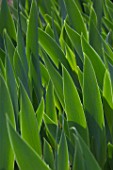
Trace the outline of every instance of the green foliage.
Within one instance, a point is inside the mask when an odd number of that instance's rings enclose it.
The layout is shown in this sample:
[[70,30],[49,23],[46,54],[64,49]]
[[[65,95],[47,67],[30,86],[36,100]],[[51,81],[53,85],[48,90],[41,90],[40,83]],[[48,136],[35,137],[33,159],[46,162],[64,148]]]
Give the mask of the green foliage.
[[104,170],[113,169],[113,22],[113,3],[109,0],[50,0],[46,1],[42,0],[13,0],[13,4],[8,4],[6,0],[2,0],[0,7],[0,169],[11,170],[33,170],[37,169],[42,170]]

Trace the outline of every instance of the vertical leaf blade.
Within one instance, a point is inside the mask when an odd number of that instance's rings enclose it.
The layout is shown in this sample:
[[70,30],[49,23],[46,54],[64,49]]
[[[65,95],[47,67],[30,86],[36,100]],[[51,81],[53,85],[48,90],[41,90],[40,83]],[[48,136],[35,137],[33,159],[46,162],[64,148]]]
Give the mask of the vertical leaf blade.
[[13,125],[14,127],[15,125],[14,120],[14,116],[13,109],[10,96],[9,93],[8,88],[6,84],[4,79],[3,79],[1,75],[0,76],[0,156],[1,154],[0,159],[0,169],[5,169],[9,170],[13,169],[14,165],[14,157],[9,140],[6,124],[5,114],[6,115],[7,113],[8,118],[9,118]]
[[68,163],[69,159],[68,152],[68,148],[65,134],[64,133],[63,131],[62,133],[59,145],[58,154],[58,170],[64,170],[62,169],[69,170],[69,164]]
[[[20,169],[24,170],[28,169],[26,170],[32,170],[30,169],[37,170],[39,168],[41,170],[50,170],[50,168],[44,163],[36,152],[28,145],[27,144],[15,131],[12,126],[10,122],[7,119],[8,123],[7,122],[8,131],[9,135],[11,144],[16,157],[16,160],[20,168]],[[23,154],[24,153],[26,154]]]
[[12,39],[16,40],[16,31],[15,27],[11,14],[9,10],[8,5],[6,0],[3,0],[2,2],[0,14],[0,33],[2,34],[3,33],[3,29],[6,28],[8,33]]
[[85,109],[91,114],[92,114],[92,115],[100,127],[101,128],[103,128],[104,124],[104,118],[103,109],[100,93],[97,81],[93,67],[90,60],[89,61],[88,57],[85,57],[84,72],[84,80],[83,84],[84,104]]
[[20,116],[21,120],[20,118],[21,124],[21,130],[22,136],[31,147],[40,155],[41,155],[41,150],[40,135],[38,134],[37,127],[38,127],[37,122],[36,116],[32,105],[28,96],[22,84],[21,85],[21,93],[22,97],[21,102],[21,114]]
[[85,24],[83,20],[83,18],[80,12],[78,7],[77,6],[74,0],[64,0],[66,5],[67,13],[68,11],[69,18],[73,26],[77,33],[81,34],[82,32],[84,36],[87,40],[87,32]]

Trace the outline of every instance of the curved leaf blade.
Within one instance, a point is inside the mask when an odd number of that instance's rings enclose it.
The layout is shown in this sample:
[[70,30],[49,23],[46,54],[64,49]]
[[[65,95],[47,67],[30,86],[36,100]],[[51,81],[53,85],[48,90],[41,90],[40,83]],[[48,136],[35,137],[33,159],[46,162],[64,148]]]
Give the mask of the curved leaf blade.
[[[27,146],[27,143],[17,134],[9,121],[10,120],[7,120],[7,124],[8,130],[9,135],[11,144],[16,157],[16,160],[20,168],[20,169],[24,170],[28,169],[26,170],[32,170],[30,169],[37,170],[39,168],[41,170],[50,170],[50,169],[42,160],[40,156],[39,158],[39,155],[33,150],[32,149],[28,144]],[[23,154],[24,153],[26,154]]]

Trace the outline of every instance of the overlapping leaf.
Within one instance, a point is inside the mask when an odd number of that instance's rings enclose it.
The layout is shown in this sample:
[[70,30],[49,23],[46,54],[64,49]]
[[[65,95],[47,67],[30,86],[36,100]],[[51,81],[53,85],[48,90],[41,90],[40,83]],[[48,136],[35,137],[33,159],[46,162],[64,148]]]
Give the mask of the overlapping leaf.
[[15,131],[12,126],[10,122],[8,121],[7,125],[8,127],[9,135],[12,147],[16,157],[16,160],[20,168],[20,169],[25,170],[27,169],[30,170],[32,169],[37,170],[38,167],[41,170],[50,170],[50,168],[46,165],[38,154],[28,145],[27,144]]
[[6,117],[5,119],[6,115],[7,115],[10,120],[11,121],[14,128],[15,128],[15,126],[14,113],[12,104],[10,96],[8,89],[8,88],[5,81],[1,75],[0,73],[0,156],[1,154],[0,159],[0,169],[6,169],[8,170],[13,169],[14,165],[14,155],[12,150],[11,147],[8,135],[6,123]]

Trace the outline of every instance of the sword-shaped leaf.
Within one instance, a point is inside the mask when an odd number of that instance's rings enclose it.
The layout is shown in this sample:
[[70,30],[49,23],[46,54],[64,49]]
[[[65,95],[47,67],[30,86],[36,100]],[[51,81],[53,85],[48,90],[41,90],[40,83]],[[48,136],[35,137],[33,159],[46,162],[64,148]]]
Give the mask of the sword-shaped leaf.
[[32,170],[30,169],[37,170],[37,169],[44,170],[50,170],[50,169],[41,158],[25,141],[26,140],[24,140],[17,134],[9,121],[10,120],[7,120],[8,134],[9,132],[10,141],[15,155],[17,163],[18,163],[20,169],[24,170],[28,169],[26,170]]
[[12,39],[16,40],[16,31],[13,19],[12,20],[12,16],[8,7],[7,1],[5,0],[3,0],[1,5],[0,18],[0,33],[2,34],[5,27],[8,33]]
[[21,95],[21,103],[20,110],[21,108],[20,118],[21,130],[22,138],[37,152],[40,156],[41,154],[41,150],[40,135],[39,135],[37,130],[38,128],[36,116],[31,102],[22,84],[22,82],[20,86],[21,88],[20,87]]
[[13,151],[12,151],[8,135],[6,123],[6,119],[5,117],[7,113],[8,118],[9,118],[13,125],[13,127],[15,126],[14,119],[14,113],[12,104],[10,96],[7,85],[6,85],[5,81],[2,77],[0,73],[0,169],[5,169],[9,170],[13,169],[14,165],[14,158]]
[[84,36],[87,40],[87,33],[86,26],[80,11],[78,7],[77,6],[77,5],[74,0],[64,0],[65,4],[66,4],[66,8],[69,16],[69,18],[73,27],[78,34],[84,33],[83,34]]
[[57,164],[58,167],[56,168],[59,170],[65,170],[63,169],[68,170],[69,170],[69,160],[68,147],[65,134],[63,133],[65,132],[62,132],[59,145],[57,161],[58,161]]

